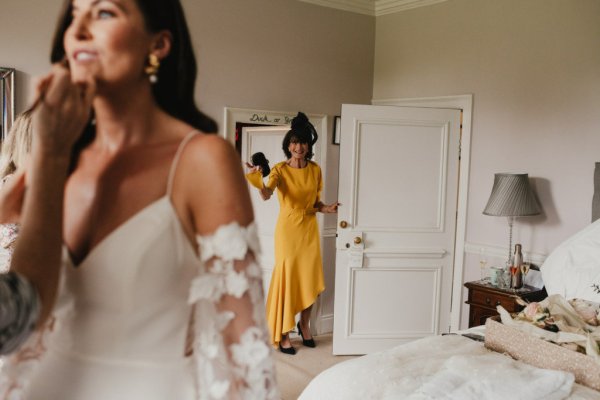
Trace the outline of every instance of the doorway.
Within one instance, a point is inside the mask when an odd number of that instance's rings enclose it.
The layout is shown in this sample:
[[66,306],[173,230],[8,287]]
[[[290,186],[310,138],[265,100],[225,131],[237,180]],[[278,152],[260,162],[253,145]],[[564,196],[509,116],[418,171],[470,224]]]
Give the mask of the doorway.
[[[269,129],[273,131],[273,143],[269,144],[264,143],[255,149],[248,141],[244,144],[243,134],[241,142],[241,165],[253,152],[276,148],[273,153],[281,156],[268,156],[271,165],[283,160],[284,156],[281,150],[281,138],[277,138],[277,127],[291,124],[291,120],[296,116],[298,112],[275,111],[225,107],[222,137],[236,145],[236,128],[241,127],[240,132],[246,131],[255,134],[263,140],[266,136],[260,133],[268,134]],[[333,303],[335,256],[335,218],[324,218],[320,212],[317,216],[320,234],[326,289],[319,297],[313,309],[311,325],[313,329],[313,334],[331,333],[333,329]],[[319,138],[314,150],[313,160],[320,165],[323,176],[327,176],[328,163],[327,156],[331,140],[330,131],[334,118],[323,114],[315,114],[306,112],[307,116],[319,134]],[[273,247],[268,238],[269,233],[266,224],[263,230],[266,234],[264,238],[263,255],[264,259],[262,264],[265,292],[268,288],[270,273],[272,269]],[[254,199],[255,204],[254,209],[257,219],[264,211],[273,213],[278,200],[273,199],[265,205]],[[335,188],[325,185],[321,197],[330,201],[336,200],[330,196],[335,196]],[[275,221],[277,215],[266,218]],[[256,189],[249,187],[251,194]],[[271,229],[275,226],[273,221]]]

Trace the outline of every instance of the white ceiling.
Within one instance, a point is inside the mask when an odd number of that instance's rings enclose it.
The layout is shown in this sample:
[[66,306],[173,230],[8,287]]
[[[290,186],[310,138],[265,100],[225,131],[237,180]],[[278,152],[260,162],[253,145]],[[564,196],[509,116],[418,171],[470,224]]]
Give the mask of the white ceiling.
[[343,10],[367,15],[376,16],[400,12],[405,10],[429,5],[442,2],[448,0],[300,0],[300,1]]

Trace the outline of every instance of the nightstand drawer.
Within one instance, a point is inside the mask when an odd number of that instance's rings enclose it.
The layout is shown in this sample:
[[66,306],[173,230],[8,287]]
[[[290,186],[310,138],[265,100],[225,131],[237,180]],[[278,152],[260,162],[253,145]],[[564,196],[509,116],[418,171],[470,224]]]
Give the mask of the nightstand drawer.
[[470,304],[479,305],[485,307],[491,308],[495,310],[498,305],[502,305],[507,311],[512,312],[516,311],[516,304],[513,298],[505,295],[498,294],[473,290],[470,294]]

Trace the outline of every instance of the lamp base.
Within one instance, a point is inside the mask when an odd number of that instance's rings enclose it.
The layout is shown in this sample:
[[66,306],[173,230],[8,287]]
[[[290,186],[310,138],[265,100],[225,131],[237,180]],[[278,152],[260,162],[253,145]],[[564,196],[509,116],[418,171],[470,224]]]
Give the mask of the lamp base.
[[509,228],[509,242],[508,253],[507,266],[511,267],[513,262],[512,257],[512,244],[513,226],[515,217],[511,216],[510,216],[508,217],[507,217]]

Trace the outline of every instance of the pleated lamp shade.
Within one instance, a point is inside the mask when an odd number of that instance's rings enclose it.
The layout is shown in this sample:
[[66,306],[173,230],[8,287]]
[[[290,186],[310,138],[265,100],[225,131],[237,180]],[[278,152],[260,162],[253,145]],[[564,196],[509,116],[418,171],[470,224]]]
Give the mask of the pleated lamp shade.
[[539,215],[541,211],[529,182],[528,174],[496,173],[491,195],[485,208],[482,214],[493,216],[506,216],[511,217]]

